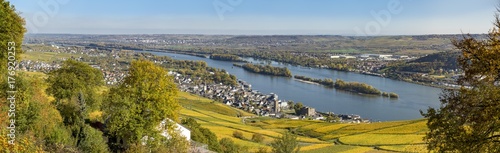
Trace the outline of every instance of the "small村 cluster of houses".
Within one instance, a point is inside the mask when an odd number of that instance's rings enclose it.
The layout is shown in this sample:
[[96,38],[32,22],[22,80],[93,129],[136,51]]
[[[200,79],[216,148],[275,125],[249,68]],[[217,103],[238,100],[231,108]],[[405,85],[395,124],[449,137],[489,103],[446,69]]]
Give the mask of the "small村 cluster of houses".
[[194,84],[195,80],[198,80],[202,78],[193,78],[189,76],[186,77],[174,72],[170,72],[173,73],[174,77],[179,89],[184,92],[188,92],[208,98],[220,101],[227,105],[247,111],[262,116],[270,116],[275,117],[277,112],[281,111],[280,110],[288,107],[288,103],[284,101],[278,99],[278,95],[273,93],[265,95],[256,90],[252,90],[250,85],[243,81],[238,81],[238,85],[236,86],[225,85],[220,83],[204,84],[205,83],[198,84]]
[[120,71],[110,71],[102,70],[103,72],[103,76],[106,84],[110,85],[114,85],[119,83],[124,77],[125,79],[126,74],[124,72]]
[[[206,83],[195,83],[202,78],[198,78],[189,76],[184,76],[175,72],[169,72],[170,75],[173,75],[179,89],[184,92],[187,92],[223,102],[224,104],[250,112],[260,116],[264,116],[280,118],[299,119],[310,118],[316,120],[324,120],[327,118],[320,113],[316,112],[315,108],[309,107],[302,107],[297,115],[284,114],[280,110],[290,109],[289,102],[279,99],[277,94],[272,93],[268,94],[263,94],[256,90],[251,89],[251,85],[241,80],[238,81],[238,85],[236,86],[225,85],[220,83],[204,84]],[[340,121],[358,123],[367,121],[362,119],[359,115],[336,115],[339,117]]]
[[46,73],[56,69],[60,68],[60,65],[53,62],[52,63],[48,63],[40,61],[24,60],[23,60],[17,64],[18,68],[21,70],[33,72],[44,72]]

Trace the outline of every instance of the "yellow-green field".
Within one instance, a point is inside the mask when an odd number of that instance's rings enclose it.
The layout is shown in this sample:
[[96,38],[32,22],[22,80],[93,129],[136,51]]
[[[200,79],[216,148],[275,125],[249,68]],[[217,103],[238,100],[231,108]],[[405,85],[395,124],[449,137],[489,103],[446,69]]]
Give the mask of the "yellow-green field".
[[[252,151],[256,151],[260,147],[265,147],[270,150],[269,144],[283,132],[290,130],[294,131],[299,134],[299,140],[301,143],[301,152],[312,153],[349,152],[386,152],[384,150],[388,150],[402,152],[425,152],[425,145],[422,139],[427,129],[425,119],[415,120],[384,122],[355,124],[339,123],[326,123],[321,121],[303,120],[277,119],[266,117],[258,117],[246,112],[215,102],[211,100],[187,93],[180,92],[178,100],[183,107],[180,113],[182,117],[190,117],[195,119],[204,127],[209,129],[216,134],[219,139],[224,138],[229,138],[234,140],[239,145],[247,146]],[[264,142],[258,143],[251,141],[251,136],[256,133],[260,133],[265,137]],[[234,131],[239,131],[243,133],[244,139],[239,139],[232,136]]]
[[63,61],[72,57],[86,56],[87,55],[82,55],[66,53],[49,52],[45,52],[31,51],[32,52],[26,51],[25,53],[21,55],[21,59],[23,60],[27,59],[25,60],[41,61],[46,62],[59,61]]

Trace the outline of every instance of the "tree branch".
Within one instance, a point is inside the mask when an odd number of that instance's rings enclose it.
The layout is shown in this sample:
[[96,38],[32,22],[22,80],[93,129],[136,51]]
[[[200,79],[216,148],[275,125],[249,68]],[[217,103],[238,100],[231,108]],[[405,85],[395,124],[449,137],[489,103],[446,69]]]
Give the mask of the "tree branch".
[[[497,138],[500,138],[500,135],[495,135],[491,136],[485,139],[485,140],[489,140]],[[500,141],[500,140],[492,140],[495,141]]]

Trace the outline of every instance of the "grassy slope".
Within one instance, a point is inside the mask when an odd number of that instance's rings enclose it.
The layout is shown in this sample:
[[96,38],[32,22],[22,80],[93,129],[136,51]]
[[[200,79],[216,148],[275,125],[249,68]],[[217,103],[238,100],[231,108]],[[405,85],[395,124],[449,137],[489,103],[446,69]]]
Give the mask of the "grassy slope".
[[[272,142],[277,137],[278,137],[283,130],[270,130],[245,124],[244,118],[238,118],[237,115],[249,117],[255,117],[254,115],[219,103],[212,103],[212,100],[181,92],[178,99],[183,108],[180,112],[182,117],[188,117],[195,118],[202,126],[207,128],[214,132],[218,137],[219,139],[224,138],[231,138],[238,144],[250,147],[253,151],[261,147],[265,147],[270,148],[264,144]],[[328,142],[313,138],[300,136],[299,140],[305,144],[327,144]],[[261,133],[265,138],[263,143],[255,143],[250,140],[254,133]],[[238,131],[242,132],[245,138],[244,140],[234,138],[231,134],[235,131]]]
[[[181,117],[193,117],[205,127],[216,133],[219,139],[224,138],[231,138],[238,144],[248,146],[253,152],[260,147],[266,147],[270,149],[267,145],[271,142],[283,132],[289,129],[293,129],[300,133],[299,140],[302,144],[301,151],[306,152],[374,152],[378,152],[372,148],[375,146],[385,149],[397,151],[422,151],[426,148],[422,143],[423,134],[427,131],[425,124],[426,120],[416,120],[385,122],[366,124],[349,124],[327,123],[317,121],[301,120],[276,119],[265,117],[256,117],[250,114],[219,103],[212,103],[212,100],[181,92],[179,95],[179,101],[184,108],[181,111]],[[250,140],[254,133],[259,133],[264,135],[265,139],[263,143],[255,143]],[[235,138],[231,135],[235,131],[241,131],[246,139],[243,140]],[[250,117],[245,119],[236,117],[238,113]],[[316,135],[310,135],[310,133],[316,133]],[[333,144],[337,141],[337,145]]]
[[425,146],[423,140],[424,135],[428,130],[426,126],[426,119],[421,119],[419,120],[397,121],[366,124],[344,124],[324,123],[312,124],[298,128],[298,131],[303,134],[315,137],[319,137],[320,140],[331,141],[341,144],[352,146],[379,147],[383,149],[405,152],[425,152]]

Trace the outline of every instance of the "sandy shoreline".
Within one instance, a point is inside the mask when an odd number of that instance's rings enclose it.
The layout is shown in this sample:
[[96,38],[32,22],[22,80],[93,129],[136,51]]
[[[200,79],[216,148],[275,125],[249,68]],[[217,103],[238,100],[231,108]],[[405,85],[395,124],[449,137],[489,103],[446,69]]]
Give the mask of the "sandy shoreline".
[[306,83],[310,84],[321,85],[319,83],[308,81],[303,80],[299,79],[295,79],[294,77],[294,80],[298,80],[297,81]]

